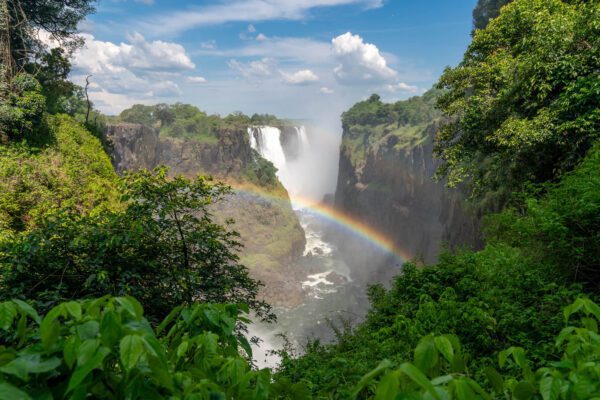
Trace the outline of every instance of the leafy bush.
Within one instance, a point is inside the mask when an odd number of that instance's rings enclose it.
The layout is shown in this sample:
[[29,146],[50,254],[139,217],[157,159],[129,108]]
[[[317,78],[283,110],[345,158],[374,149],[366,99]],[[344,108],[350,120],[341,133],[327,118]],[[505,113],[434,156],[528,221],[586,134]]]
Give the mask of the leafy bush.
[[[398,369],[390,371],[391,363],[385,360],[375,369],[364,376],[354,390],[355,396],[363,392],[373,391],[376,399],[408,398],[469,400],[474,399],[509,398],[520,400],[538,399],[549,400],[582,400],[600,397],[600,336],[598,332],[598,323],[600,319],[600,307],[588,299],[580,298],[564,309],[564,318],[567,323],[574,314],[580,314],[579,326],[566,326],[556,338],[554,344],[562,353],[560,360],[550,361],[533,373],[525,351],[522,347],[511,347],[499,353],[498,362],[501,369],[513,364],[521,372],[516,376],[510,374],[503,376],[494,368],[490,367],[486,369],[487,382],[477,383],[470,374],[458,339],[453,336],[427,336],[422,339],[414,350],[414,363],[406,362],[400,365]],[[376,383],[375,378],[382,374],[384,376]]]
[[107,155],[103,150],[99,140],[71,118],[64,115],[48,117],[48,131],[45,144],[39,147],[31,144],[13,143],[6,146],[0,146],[0,239],[18,232],[30,230],[37,226],[38,221],[45,215],[61,208],[69,208],[82,213],[99,213],[120,207],[117,185],[117,176]]
[[0,324],[4,345],[0,349],[0,399],[63,398],[79,399],[90,398],[162,399],[167,398],[204,399],[259,399],[276,398],[285,390],[301,393],[302,386],[289,387],[271,385],[271,371],[252,369],[247,357],[251,357],[251,349],[247,340],[236,332],[236,324],[240,321],[249,322],[243,314],[248,313],[248,307],[241,305],[193,304],[188,307],[178,307],[154,330],[145,318],[141,305],[131,297],[107,297],[63,303],[52,309],[42,318],[27,303],[17,300],[0,303]]
[[517,0],[502,7],[500,15],[489,23],[485,29],[477,30],[461,64],[454,68],[448,68],[440,79],[439,86],[444,92],[438,103],[447,118],[438,138],[438,154],[444,162],[440,170],[440,174],[447,175],[451,184],[464,181],[470,184],[473,194],[479,196],[492,195],[505,201],[515,192],[521,191],[531,183],[536,184],[553,181],[576,166],[599,137],[600,127],[600,113],[597,100],[600,95],[599,57],[600,41],[600,5],[597,1],[529,0]]
[[488,236],[491,240],[498,241],[521,247],[529,256],[553,267],[556,272],[560,271],[566,279],[584,282],[590,290],[598,292],[600,288],[598,284],[600,275],[600,186],[600,147],[598,143],[575,171],[564,176],[559,184],[548,187],[546,195],[542,199],[528,198],[522,210],[510,209],[500,214],[489,216],[487,226]]
[[182,177],[168,178],[165,168],[152,172],[144,171],[129,175],[121,180],[124,210],[90,214],[62,211],[49,215],[32,231],[19,234],[0,242],[0,265],[1,269],[0,294],[4,299],[13,297],[36,300],[40,308],[47,309],[62,301],[106,295],[133,295],[141,301],[153,322],[160,320],[174,307],[200,300],[220,303],[241,302],[248,304],[261,316],[270,317],[268,304],[255,300],[260,284],[249,277],[246,268],[239,265],[236,250],[240,247],[237,233],[213,222],[207,207],[228,193],[230,189],[220,184],[211,184],[200,177],[190,182]]
[[43,135],[45,131],[43,127],[46,105],[46,99],[42,93],[42,88],[38,81],[31,75],[22,73],[18,75],[11,81],[8,95],[6,99],[0,100],[0,142],[10,140],[15,140],[27,138],[34,139],[33,134]]
[[354,385],[384,358],[399,365],[409,359],[412,350],[422,338],[430,335],[452,334],[460,338],[465,351],[476,358],[471,370],[475,377],[482,377],[484,369],[493,364],[493,359],[498,352],[512,345],[518,345],[529,349],[534,363],[539,364],[555,356],[555,349],[548,343],[561,325],[560,310],[563,305],[571,301],[580,293],[580,289],[554,283],[554,276],[541,266],[523,256],[519,250],[506,246],[489,246],[480,253],[464,252],[454,255],[445,253],[437,265],[420,268],[412,264],[405,264],[402,273],[393,280],[391,289],[386,290],[381,286],[371,286],[369,293],[371,308],[365,320],[353,330],[339,332],[336,343],[324,345],[310,341],[302,357],[294,358],[285,353],[280,375],[294,382],[307,381],[315,396],[324,396],[331,392],[342,398],[350,396]]

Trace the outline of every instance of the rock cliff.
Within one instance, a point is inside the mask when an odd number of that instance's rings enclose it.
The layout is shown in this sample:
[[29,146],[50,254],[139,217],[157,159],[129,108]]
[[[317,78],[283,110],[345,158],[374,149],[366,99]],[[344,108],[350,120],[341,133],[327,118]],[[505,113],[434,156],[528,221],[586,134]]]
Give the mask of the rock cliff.
[[[467,207],[463,197],[458,191],[447,189],[444,183],[433,180],[437,164],[433,156],[433,142],[438,126],[435,117],[427,121],[418,120],[406,123],[387,120],[369,119],[363,114],[360,120],[348,121],[347,114],[340,153],[338,180],[335,195],[335,207],[369,224],[393,240],[398,248],[408,257],[419,259],[428,263],[434,262],[445,244],[451,247],[463,246],[480,247],[479,220]],[[391,114],[395,119],[408,106],[397,103]],[[379,102],[367,112],[381,115],[385,105]]]

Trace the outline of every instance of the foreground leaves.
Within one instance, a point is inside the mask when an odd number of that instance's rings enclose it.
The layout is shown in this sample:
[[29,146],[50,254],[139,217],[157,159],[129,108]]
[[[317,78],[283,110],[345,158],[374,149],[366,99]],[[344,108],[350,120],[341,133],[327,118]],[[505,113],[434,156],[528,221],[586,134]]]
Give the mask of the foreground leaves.
[[236,327],[243,313],[248,311],[248,306],[200,304],[176,308],[163,322],[155,332],[143,315],[143,309],[133,297],[105,297],[61,304],[52,309],[41,319],[29,305],[19,300],[0,303],[0,339],[4,345],[0,347],[0,400],[40,398],[103,398],[156,399],[168,398],[195,399],[231,398],[240,399],[264,399],[281,396],[292,391],[296,397],[307,390],[297,385],[271,385],[271,370],[253,370],[248,361],[251,356],[251,350],[245,338],[237,333]]

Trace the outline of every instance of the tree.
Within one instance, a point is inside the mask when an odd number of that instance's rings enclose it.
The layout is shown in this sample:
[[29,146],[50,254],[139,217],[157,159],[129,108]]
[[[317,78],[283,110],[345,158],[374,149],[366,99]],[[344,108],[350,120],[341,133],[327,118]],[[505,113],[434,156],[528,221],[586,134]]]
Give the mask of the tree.
[[51,216],[32,232],[19,235],[0,244],[0,263],[3,273],[0,283],[0,295],[4,298],[18,297],[36,300],[44,309],[64,300],[102,296],[106,294],[134,296],[141,301],[153,321],[161,320],[172,308],[181,305],[189,305],[196,301],[224,303],[246,303],[262,317],[271,317],[268,305],[256,299],[260,284],[249,277],[247,269],[238,263],[236,252],[240,247],[237,233],[213,222],[207,207],[229,193],[229,188],[221,184],[212,184],[200,177],[190,182],[182,177],[168,178],[164,168],[153,173],[145,171],[123,177],[123,201],[128,202],[122,212],[106,212],[99,215],[82,215],[77,212],[63,212]]
[[446,70],[437,85],[445,91],[437,104],[448,117],[437,138],[437,154],[444,162],[438,174],[448,176],[451,186],[463,181],[470,184],[472,195],[494,198],[503,204],[509,193],[522,191],[528,186],[556,180],[565,172],[573,169],[600,135],[600,113],[599,109],[600,87],[600,29],[597,23],[600,18],[600,3],[596,1],[518,0],[504,6],[501,14],[484,29],[476,31],[472,41],[460,65]]
[[76,34],[78,24],[89,14],[95,11],[94,6],[95,0],[1,0],[0,5],[0,12],[4,6],[9,16],[8,20],[9,24],[5,27],[10,33],[10,45],[12,57],[17,67],[21,67],[28,63],[32,56],[43,54],[44,45],[39,41],[38,34],[40,30],[47,32],[52,38],[60,43],[62,48],[73,49],[83,42]]

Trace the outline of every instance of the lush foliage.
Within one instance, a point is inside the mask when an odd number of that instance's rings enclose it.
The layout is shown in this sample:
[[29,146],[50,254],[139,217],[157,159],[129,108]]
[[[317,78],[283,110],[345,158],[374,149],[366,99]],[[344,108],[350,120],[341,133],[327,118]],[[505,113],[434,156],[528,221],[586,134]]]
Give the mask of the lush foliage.
[[124,122],[136,123],[159,128],[161,135],[169,137],[186,138],[208,143],[217,143],[219,130],[231,130],[245,132],[248,126],[255,125],[269,125],[280,126],[286,123],[271,114],[255,114],[249,117],[239,112],[233,113],[223,118],[218,115],[210,115],[189,104],[176,103],[171,105],[163,104],[148,106],[138,104],[121,112],[119,119]]
[[551,266],[553,270],[562,272],[570,279],[584,282],[591,291],[598,292],[600,288],[600,170],[600,145],[596,145],[576,170],[566,175],[558,185],[550,185],[544,198],[526,198],[523,210],[510,209],[505,212],[488,217],[488,235],[491,240],[501,241],[520,248],[532,258]]
[[100,213],[109,209],[119,208],[119,198],[117,188],[117,176],[113,169],[109,158],[103,150],[99,141],[71,118],[64,116],[47,117],[48,123],[41,144],[22,143],[18,144],[0,145],[0,239],[16,232],[33,229],[41,217],[48,213],[61,208],[69,208],[83,212]]
[[383,103],[378,95],[373,95],[368,99],[356,104],[342,115],[342,124],[344,131],[342,145],[342,150],[348,157],[357,171],[372,151],[376,154],[380,145],[393,145],[393,150],[399,152],[409,150],[429,140],[436,127],[436,120],[441,116],[435,108],[435,101],[439,94],[436,90],[430,90],[422,96],[418,96],[391,104]]
[[598,100],[600,96],[600,3],[596,1],[520,0],[504,6],[500,16],[490,22],[486,29],[476,31],[462,62],[458,67],[447,69],[441,78],[439,85],[445,91],[438,104],[449,118],[438,137],[438,153],[444,163],[439,173],[447,175],[451,184],[463,181],[470,182],[474,195],[493,196],[502,199],[522,190],[530,183],[537,184],[553,180],[576,166],[597,138],[600,131],[600,111]]
[[31,75],[25,74],[19,74],[10,82],[7,98],[0,101],[0,143],[24,138],[33,139],[34,133],[41,135],[45,134],[44,121],[46,106],[46,100],[42,93],[42,86]]
[[2,271],[0,294],[4,299],[13,297],[36,300],[44,310],[64,300],[101,296],[106,294],[135,296],[144,305],[153,321],[161,319],[174,307],[199,301],[249,304],[260,316],[269,317],[269,307],[255,298],[260,285],[248,276],[247,270],[239,264],[236,252],[239,246],[237,233],[213,222],[208,206],[228,193],[229,189],[221,184],[212,184],[200,177],[190,182],[182,177],[168,178],[164,169],[152,173],[144,171],[124,177],[121,189],[126,206],[124,210],[91,214],[60,210],[45,217],[35,229],[0,242],[0,264]]
[[[538,399],[549,400],[582,400],[600,397],[600,337],[597,324],[600,320],[600,307],[588,299],[580,298],[564,309],[564,318],[567,323],[573,315],[580,315],[578,326],[566,326],[554,340],[555,347],[562,352],[561,358],[550,362],[533,372],[522,347],[511,347],[499,353],[498,364],[502,368],[519,372],[503,376],[494,367],[488,367],[485,372],[487,385],[477,383],[471,376],[459,340],[454,336],[438,336],[428,335],[421,340],[414,351],[414,363],[406,362],[400,365],[398,369],[390,372],[391,363],[385,360],[375,369],[363,377],[355,389],[354,394],[374,390],[376,399],[410,398],[421,399],[457,399],[461,400],[503,398],[510,398],[520,400]],[[375,386],[374,379],[379,375],[384,375]]]
[[149,399],[177,398],[182,399],[259,399],[276,398],[284,391],[290,391],[293,398],[302,398],[302,386],[271,385],[270,370],[254,370],[243,355],[251,356],[251,349],[247,340],[236,332],[236,323],[249,320],[242,315],[248,312],[247,306],[199,304],[175,308],[155,330],[144,317],[141,305],[133,297],[107,297],[63,303],[52,309],[42,318],[27,303],[17,300],[0,303],[0,331],[4,344],[0,349],[0,399],[64,398]]

